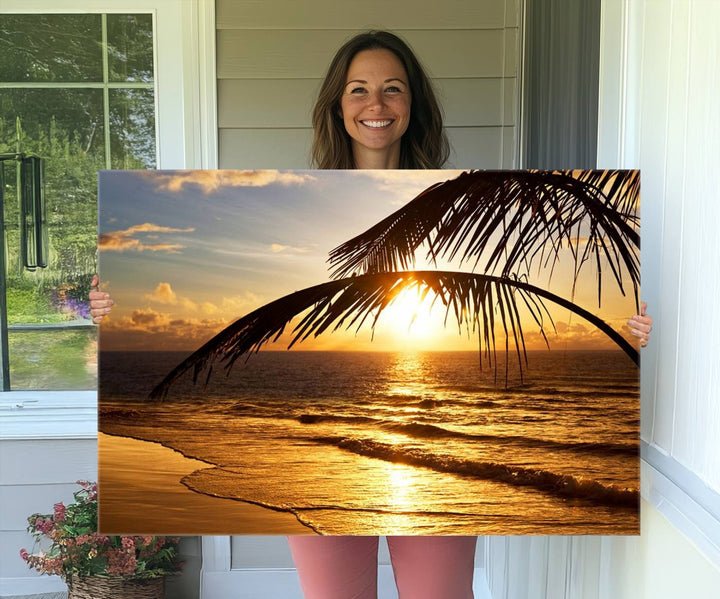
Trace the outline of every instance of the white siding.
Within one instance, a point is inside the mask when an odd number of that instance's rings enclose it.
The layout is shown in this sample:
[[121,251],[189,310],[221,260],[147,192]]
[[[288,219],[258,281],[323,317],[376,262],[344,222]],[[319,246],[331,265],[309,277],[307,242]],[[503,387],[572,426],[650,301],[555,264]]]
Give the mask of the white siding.
[[35,588],[47,590],[64,590],[65,586],[59,578],[43,580],[35,587],[28,583],[39,576],[20,559],[19,552],[20,548],[33,549],[33,539],[26,531],[28,516],[33,513],[52,513],[54,504],[61,501],[68,502],[73,500],[72,493],[78,489],[76,480],[97,480],[97,462],[96,441],[91,439],[37,440],[0,440],[0,503],[2,507],[0,514],[0,579],[9,591],[25,588]]
[[[643,354],[642,381],[642,436],[644,447],[642,475],[642,533],[641,537],[554,538],[536,552],[538,540],[493,538],[487,544],[487,567],[493,599],[669,599],[677,597],[715,598],[720,584],[720,403],[716,394],[720,383],[720,317],[713,304],[720,293],[720,248],[715,230],[720,219],[720,177],[716,162],[720,154],[720,112],[716,103],[720,95],[720,3],[713,0],[607,0],[603,6],[602,60],[598,166],[642,169],[643,293],[656,324],[650,344]],[[525,577],[539,582],[531,592],[510,582]],[[518,542],[523,548],[512,554],[507,548]]]
[[[656,320],[656,329],[643,361],[642,383],[643,399],[642,439],[652,448],[701,480],[710,490],[720,494],[720,403],[715,392],[720,384],[720,318],[711,301],[720,294],[720,250],[715,229],[720,218],[720,175],[716,164],[720,151],[720,112],[716,103],[720,93],[720,4],[711,0],[649,0],[633,3],[627,16],[630,35],[627,51],[626,74],[620,94],[625,105],[607,110],[621,115],[607,120],[619,122],[620,143],[614,148],[607,135],[601,135],[600,157],[606,167],[618,162],[642,171],[643,267],[643,293]],[[617,0],[607,3],[611,9],[622,4]]]
[[642,535],[637,537],[492,537],[487,540],[488,558],[486,562],[486,570],[492,599],[675,599],[679,597],[706,599],[717,597],[717,590],[720,586],[720,569],[698,553],[697,548],[681,534],[651,504],[643,502]]
[[453,149],[449,166],[481,168],[510,168],[516,165],[517,144],[519,53],[519,0],[454,1],[441,4],[428,1],[344,3],[342,10],[328,0],[273,3],[221,0],[217,2],[217,45],[219,168],[308,168],[311,139],[310,112],[320,84],[334,51],[355,33],[372,28],[393,29],[410,43],[435,81],[444,108],[445,122]]

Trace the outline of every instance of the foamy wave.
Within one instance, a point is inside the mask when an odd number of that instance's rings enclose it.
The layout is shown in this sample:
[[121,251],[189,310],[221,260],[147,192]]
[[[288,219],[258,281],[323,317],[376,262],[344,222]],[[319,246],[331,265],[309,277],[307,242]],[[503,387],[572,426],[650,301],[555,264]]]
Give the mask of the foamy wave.
[[366,439],[354,439],[331,437],[320,437],[314,441],[335,445],[340,448],[357,454],[392,462],[425,467],[436,471],[496,481],[517,486],[528,486],[560,497],[587,500],[602,504],[634,507],[638,506],[639,494],[636,490],[607,486],[595,480],[560,474],[544,470],[537,470],[491,462],[480,462],[427,453],[415,448],[389,445]]
[[510,444],[527,447],[544,447],[558,450],[575,451],[586,451],[605,455],[610,454],[618,454],[637,455],[640,450],[637,444],[606,443],[600,442],[567,442],[519,436],[502,436],[467,433],[446,429],[436,425],[420,423],[405,423],[387,422],[382,424],[382,428],[417,438],[458,438],[497,444]]
[[559,441],[529,437],[505,435],[501,436],[488,434],[468,433],[449,429],[433,424],[414,422],[407,423],[377,419],[367,416],[346,416],[321,413],[317,414],[303,414],[297,418],[303,424],[331,423],[366,424],[396,433],[400,433],[412,438],[423,439],[433,439],[452,438],[499,445],[512,445],[530,448],[543,448],[564,451],[581,451],[604,455],[638,455],[639,447],[637,443],[586,442],[580,441]]

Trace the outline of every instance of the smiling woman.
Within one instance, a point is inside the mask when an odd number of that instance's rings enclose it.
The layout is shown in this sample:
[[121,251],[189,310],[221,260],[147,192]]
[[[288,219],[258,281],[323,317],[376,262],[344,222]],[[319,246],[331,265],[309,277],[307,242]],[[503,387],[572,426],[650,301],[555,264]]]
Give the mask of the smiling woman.
[[[442,114],[431,82],[424,69],[406,43],[392,33],[381,31],[371,31],[354,37],[339,49],[329,67],[321,87],[312,117],[314,133],[312,156],[314,166],[322,169],[387,168],[417,169],[426,168],[442,168],[449,155],[449,146],[442,124]],[[390,147],[394,149],[387,155],[398,160],[380,160],[379,153]],[[361,154],[354,153],[357,148]]]
[[351,143],[356,168],[386,169],[391,164],[399,163],[402,137],[408,128],[410,116],[411,96],[406,73],[400,61],[392,52],[382,49],[359,52],[352,61],[347,74],[347,83],[341,99],[341,114],[346,131],[352,139]]

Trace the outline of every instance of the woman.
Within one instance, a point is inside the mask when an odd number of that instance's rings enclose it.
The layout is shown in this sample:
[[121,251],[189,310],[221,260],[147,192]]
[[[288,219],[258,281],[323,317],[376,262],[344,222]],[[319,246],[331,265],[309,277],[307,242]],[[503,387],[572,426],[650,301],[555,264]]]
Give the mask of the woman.
[[[324,169],[398,169],[441,168],[449,156],[448,143],[442,128],[442,116],[429,79],[409,47],[396,35],[382,31],[359,34],[349,41],[337,52],[324,79],[312,117],[314,132],[312,155],[314,166]],[[376,597],[378,537],[334,537],[297,536],[288,538],[306,599],[371,599]],[[400,599],[471,599],[476,537],[388,537],[388,543]],[[94,291],[90,293],[92,321],[100,322],[113,303],[107,294]],[[644,303],[643,312],[629,321],[633,333],[646,345],[652,319],[644,314]]]

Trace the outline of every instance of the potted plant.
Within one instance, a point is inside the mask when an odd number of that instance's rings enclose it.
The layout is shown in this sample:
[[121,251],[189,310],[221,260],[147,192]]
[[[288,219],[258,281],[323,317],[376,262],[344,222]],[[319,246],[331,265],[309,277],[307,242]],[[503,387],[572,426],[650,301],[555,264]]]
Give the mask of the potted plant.
[[20,554],[29,566],[42,574],[59,575],[68,584],[68,599],[163,599],[165,577],[180,571],[182,565],[178,559],[178,539],[154,536],[110,536],[97,533],[97,483],[77,481],[81,488],[74,493],[75,502],[66,506],[62,503],[55,504],[53,514],[34,514],[28,517],[28,532],[36,539],[32,554],[22,548]]

